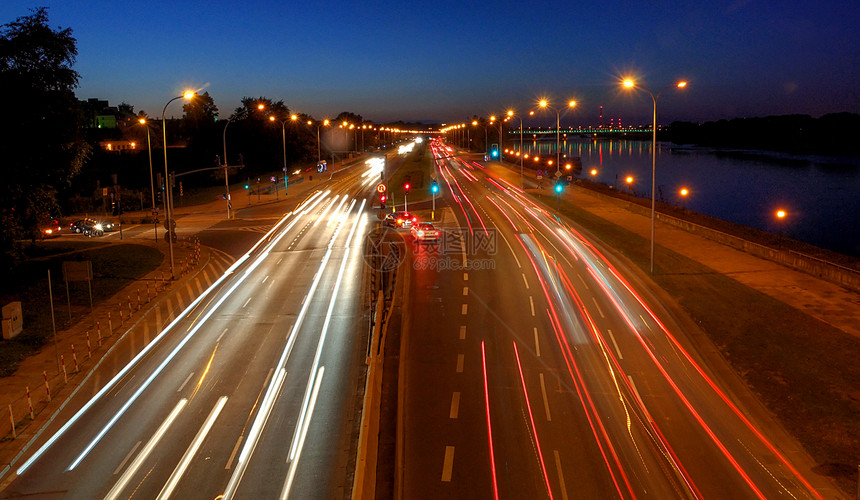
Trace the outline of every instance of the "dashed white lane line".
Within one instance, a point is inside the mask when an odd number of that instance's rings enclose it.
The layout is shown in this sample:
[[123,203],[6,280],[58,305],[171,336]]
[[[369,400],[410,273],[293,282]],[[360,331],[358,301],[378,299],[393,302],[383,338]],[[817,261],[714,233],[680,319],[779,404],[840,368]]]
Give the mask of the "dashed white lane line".
[[458,356],[456,370],[457,373],[461,373],[463,372],[464,364],[464,354],[458,354]]
[[605,316],[597,301],[595,297],[592,296],[592,299],[597,309],[600,316],[605,319]]
[[466,315],[467,313],[467,304],[462,304],[461,313],[462,315]]
[[540,373],[539,375],[541,391],[542,394],[547,421],[551,421],[551,414],[549,406],[545,383],[544,374]]
[[621,353],[613,334],[611,330],[607,330],[607,331],[614,346],[616,353],[618,356],[619,360],[623,359],[623,355]]
[[469,291],[469,288],[464,286],[462,294],[463,296],[467,296]]
[[568,500],[564,478],[558,450],[553,451],[557,469],[562,497],[562,500]]
[[535,312],[533,299],[532,296],[529,296],[530,306],[531,311],[531,315],[534,317],[535,316]]
[[248,298],[243,305],[242,308],[246,308],[248,304],[249,304],[253,297],[248,297]]
[[463,279],[465,280],[463,281],[468,281],[469,278],[468,273],[464,273]]
[[441,481],[446,482],[450,482],[452,477],[454,454],[455,446],[446,446],[445,450],[445,454],[443,464],[442,472]]
[[459,407],[460,397],[461,392],[453,392],[449,414],[449,418],[454,419],[458,418]]
[[460,327],[460,331],[459,338],[460,340],[464,340],[466,337],[466,327],[467,326],[463,325],[461,326]]
[[535,346],[536,356],[539,357],[541,356],[540,351],[540,345],[538,335],[538,331],[536,327],[534,329],[534,338]]
[[522,276],[526,289],[529,289],[529,285],[526,277],[524,273],[523,272]]
[[589,289],[587,282],[584,279],[582,275],[583,274],[577,274],[578,277],[585,287],[587,289]]

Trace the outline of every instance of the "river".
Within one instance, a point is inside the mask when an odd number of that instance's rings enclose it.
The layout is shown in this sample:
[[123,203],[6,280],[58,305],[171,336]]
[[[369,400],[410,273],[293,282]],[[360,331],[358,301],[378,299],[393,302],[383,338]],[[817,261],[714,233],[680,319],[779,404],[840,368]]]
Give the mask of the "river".
[[[786,236],[851,256],[860,257],[860,157],[801,156],[770,152],[681,147],[668,143],[658,143],[656,166],[657,199],[718,218]],[[638,196],[651,198],[651,141],[619,140],[563,140],[561,145],[561,153],[569,158],[580,157],[582,165],[581,176],[626,190],[631,190]],[[555,141],[533,141],[522,144],[530,159],[536,151],[545,159],[555,159]],[[784,210],[787,216],[780,220],[776,216],[777,210]],[[507,146],[519,149],[519,144],[508,141]],[[682,187],[689,190],[687,197],[680,194]],[[629,175],[634,181],[629,185],[624,181]],[[562,170],[566,162],[562,159]]]

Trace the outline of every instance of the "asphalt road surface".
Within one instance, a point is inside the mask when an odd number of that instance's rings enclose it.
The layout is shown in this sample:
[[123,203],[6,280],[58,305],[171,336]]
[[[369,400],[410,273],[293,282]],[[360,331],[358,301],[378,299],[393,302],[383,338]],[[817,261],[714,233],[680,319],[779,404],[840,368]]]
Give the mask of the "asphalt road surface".
[[771,434],[749,418],[745,408],[714,379],[671,316],[603,249],[580,231],[528,199],[520,188],[477,163],[452,155],[453,151],[438,142],[432,147],[444,196],[436,202],[442,207],[444,236],[438,244],[411,245],[413,266],[402,352],[402,437],[398,444],[398,498],[820,498],[818,491],[791,465],[792,450],[774,444]]
[[380,176],[359,163],[309,191],[306,199],[293,211],[283,216],[254,246],[188,309],[173,319],[129,364],[103,363],[101,371],[90,376],[12,470],[12,482],[2,491],[2,497],[77,498],[340,498],[349,492],[348,462],[355,454],[356,412],[360,399],[366,336],[362,299],[363,237],[376,217],[367,203]]

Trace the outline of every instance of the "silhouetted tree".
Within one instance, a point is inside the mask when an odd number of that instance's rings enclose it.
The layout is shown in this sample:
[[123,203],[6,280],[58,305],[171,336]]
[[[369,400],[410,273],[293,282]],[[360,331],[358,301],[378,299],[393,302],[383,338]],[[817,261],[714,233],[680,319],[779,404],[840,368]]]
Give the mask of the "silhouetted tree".
[[49,27],[46,7],[31,10],[31,15],[22,17],[0,28],[0,85],[6,97],[4,112],[6,118],[0,121],[0,156],[3,160],[3,181],[0,185],[0,205],[4,226],[0,240],[0,250],[8,258],[14,250],[14,240],[25,237],[35,238],[41,220],[49,215],[57,215],[56,191],[66,186],[80,170],[91,149],[81,135],[81,117],[79,103],[73,91],[78,82],[78,73],[72,69],[77,54],[76,41],[70,28],[53,30]]

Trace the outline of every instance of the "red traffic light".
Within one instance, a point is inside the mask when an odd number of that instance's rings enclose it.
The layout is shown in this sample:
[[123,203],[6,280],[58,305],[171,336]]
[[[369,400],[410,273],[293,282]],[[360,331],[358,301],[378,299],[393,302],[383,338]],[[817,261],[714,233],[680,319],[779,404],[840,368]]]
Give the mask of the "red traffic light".
[[407,192],[410,188],[410,183],[406,182],[405,184],[404,182],[404,188]]
[[381,194],[379,198],[380,202],[384,203],[386,201],[387,197],[385,194]]

